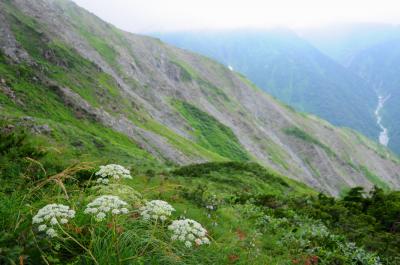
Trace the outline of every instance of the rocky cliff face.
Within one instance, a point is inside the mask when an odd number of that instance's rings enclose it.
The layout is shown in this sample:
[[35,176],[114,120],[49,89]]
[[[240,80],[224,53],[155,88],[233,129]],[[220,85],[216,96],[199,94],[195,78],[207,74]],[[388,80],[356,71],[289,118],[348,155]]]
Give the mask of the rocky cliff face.
[[[14,0],[0,2],[0,45],[4,58],[3,69],[20,64],[33,69],[37,85],[41,87],[73,114],[74,118],[100,124],[127,135],[142,148],[160,160],[183,164],[212,160],[255,160],[278,171],[287,176],[304,182],[318,189],[336,195],[345,187],[359,185],[369,187],[376,185],[400,188],[400,162],[392,153],[353,131],[335,127],[315,117],[298,113],[280,103],[254,86],[242,76],[209,59],[165,44],[158,40],[121,31],[66,0],[40,0],[34,1]],[[3,95],[0,108],[6,115],[18,115],[31,113],[29,107],[21,108],[0,90]],[[5,79],[8,90],[17,90],[16,100],[29,101],[29,93]],[[42,108],[38,105],[34,112],[41,117],[52,119]]]

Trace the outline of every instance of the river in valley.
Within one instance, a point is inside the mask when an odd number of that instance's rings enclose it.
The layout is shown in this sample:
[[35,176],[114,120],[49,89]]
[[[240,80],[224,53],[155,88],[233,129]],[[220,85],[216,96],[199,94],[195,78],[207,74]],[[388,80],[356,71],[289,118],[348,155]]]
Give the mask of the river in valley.
[[378,104],[376,109],[375,110],[375,115],[377,123],[381,130],[379,136],[379,143],[385,146],[387,146],[389,142],[389,139],[388,132],[387,128],[383,126],[382,121],[381,111],[384,106],[385,102],[390,98],[390,95],[389,95],[385,97],[381,95],[379,95],[378,98]]

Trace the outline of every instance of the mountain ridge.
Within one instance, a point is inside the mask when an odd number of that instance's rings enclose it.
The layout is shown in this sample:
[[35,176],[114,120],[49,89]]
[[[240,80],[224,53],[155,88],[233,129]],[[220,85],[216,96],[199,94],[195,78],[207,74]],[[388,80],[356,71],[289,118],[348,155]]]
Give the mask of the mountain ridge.
[[324,53],[339,63],[348,68],[351,62],[358,53],[364,50],[372,47],[380,43],[391,40],[395,35],[400,33],[400,29],[398,25],[379,23],[353,23],[351,24],[342,24],[329,26],[325,26],[320,28],[305,30],[300,30],[299,34]]
[[[395,155],[351,130],[337,128],[316,117],[297,113],[260,90],[242,76],[207,58],[170,46],[152,38],[122,32],[68,1],[38,1],[30,2],[17,0],[1,2],[0,20],[4,22],[1,27],[1,49],[6,56],[1,56],[0,76],[5,81],[1,86],[0,100],[2,112],[18,123],[26,114],[50,126],[54,132],[48,138],[59,143],[62,134],[66,144],[81,152],[88,148],[100,148],[90,142],[75,143],[68,131],[72,130],[84,135],[85,130],[92,132],[84,136],[102,139],[95,129],[105,127],[113,146],[118,146],[130,157],[150,156],[160,161],[182,164],[210,161],[242,160],[247,159],[257,161],[287,176],[304,182],[320,190],[336,195],[349,186],[361,185],[369,188],[383,183],[388,187],[399,187],[400,162]],[[124,146],[112,139],[118,136],[125,137]],[[216,144],[212,139],[222,139]],[[130,156],[133,149],[136,156]]]

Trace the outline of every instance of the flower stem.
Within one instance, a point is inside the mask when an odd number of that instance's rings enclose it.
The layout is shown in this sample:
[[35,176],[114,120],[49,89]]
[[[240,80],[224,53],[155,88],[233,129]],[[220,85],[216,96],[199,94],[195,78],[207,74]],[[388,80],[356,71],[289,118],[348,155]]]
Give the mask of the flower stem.
[[63,229],[61,228],[63,227],[59,226],[60,230],[70,239],[72,240],[88,253],[96,265],[99,265],[98,261],[96,259],[90,250],[84,246],[77,240],[68,233]]
[[155,224],[153,224],[153,228],[151,234],[151,236],[149,240],[139,255],[140,256],[142,256],[147,249],[154,237],[155,232],[158,222],[157,218]]
[[119,245],[119,240],[117,234],[117,222],[116,217],[113,217],[113,239],[116,250],[117,256],[118,264],[121,264],[120,252]]

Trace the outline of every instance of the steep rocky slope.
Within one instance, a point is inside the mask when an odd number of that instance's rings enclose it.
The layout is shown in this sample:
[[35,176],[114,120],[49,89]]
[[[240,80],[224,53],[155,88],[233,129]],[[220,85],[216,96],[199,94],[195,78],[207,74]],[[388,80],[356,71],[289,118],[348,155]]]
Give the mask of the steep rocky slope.
[[366,82],[350,71],[321,52],[295,33],[285,29],[270,29],[268,30],[248,30],[204,31],[165,33],[157,35],[163,40],[173,45],[211,57],[245,75],[258,86],[281,101],[293,106],[296,110],[314,114],[338,126],[350,127],[373,139],[377,139],[378,130],[372,113],[376,103],[376,96],[373,90]]
[[337,128],[324,121],[309,115],[300,114],[285,106],[260,90],[243,77],[210,59],[169,46],[156,39],[123,32],[97,18],[69,1],[61,0],[42,0],[32,1],[15,0],[0,2],[0,110],[9,122],[26,125],[26,120],[36,123],[28,128],[50,128],[36,132],[47,133],[47,138],[74,150],[75,156],[84,158],[85,150],[89,148],[98,150],[99,156],[122,152],[130,159],[152,163],[159,161],[186,164],[203,161],[244,160],[255,160],[288,176],[302,181],[318,189],[334,194],[349,186],[359,185],[370,187],[375,184],[384,187],[400,188],[400,164],[398,158],[382,147],[351,130]]

